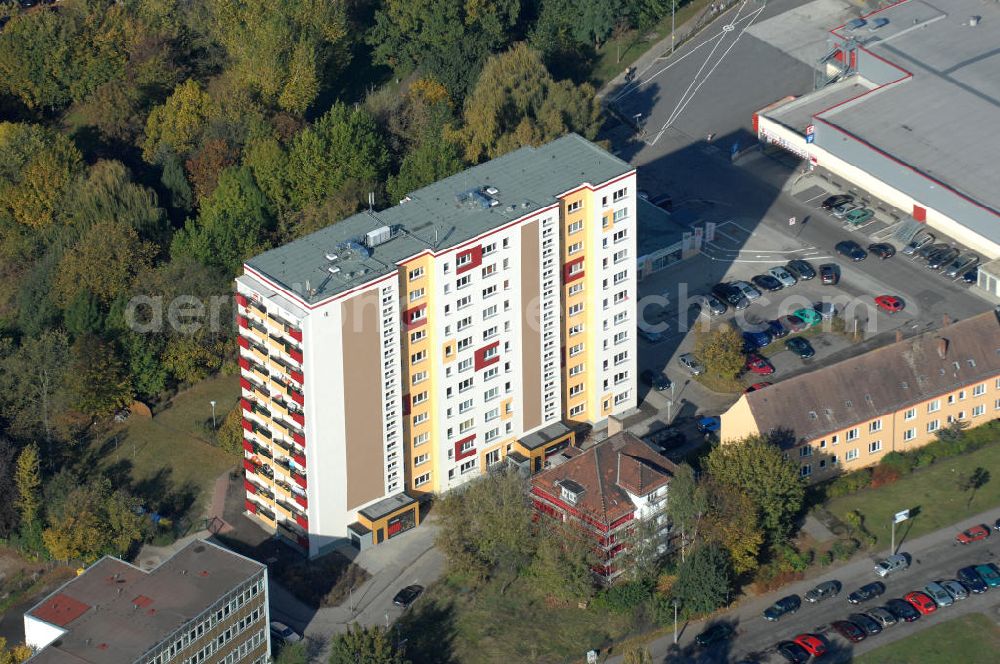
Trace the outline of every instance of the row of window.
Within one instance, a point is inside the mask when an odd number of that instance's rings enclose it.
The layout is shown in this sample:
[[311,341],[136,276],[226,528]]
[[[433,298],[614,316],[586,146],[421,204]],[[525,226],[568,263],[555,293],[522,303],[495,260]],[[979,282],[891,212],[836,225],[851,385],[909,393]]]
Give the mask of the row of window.
[[[211,655],[218,651],[227,643],[247,630],[263,617],[263,609],[258,608],[231,627],[218,637],[192,656],[184,660],[186,664],[199,664],[208,660]],[[263,628],[230,654],[237,654],[241,650],[246,649],[242,654],[244,655],[262,642],[257,639],[257,634],[263,636]]]

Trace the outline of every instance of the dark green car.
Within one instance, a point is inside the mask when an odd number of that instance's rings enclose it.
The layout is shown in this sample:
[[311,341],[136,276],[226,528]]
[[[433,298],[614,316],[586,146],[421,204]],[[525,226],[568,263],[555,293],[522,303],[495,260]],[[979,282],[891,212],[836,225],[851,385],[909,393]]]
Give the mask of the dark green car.
[[718,623],[711,626],[696,636],[695,640],[698,645],[702,647],[708,647],[712,645],[728,639],[733,635],[734,630],[730,625],[723,623]]
[[796,354],[803,359],[811,358],[816,354],[811,344],[806,339],[799,337],[794,337],[785,341],[786,348]]

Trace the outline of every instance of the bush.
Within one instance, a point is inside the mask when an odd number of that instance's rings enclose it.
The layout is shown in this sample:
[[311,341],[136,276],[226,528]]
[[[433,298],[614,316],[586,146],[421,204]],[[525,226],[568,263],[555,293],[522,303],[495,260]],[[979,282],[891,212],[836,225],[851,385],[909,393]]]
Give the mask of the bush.
[[832,546],[829,553],[834,558],[841,561],[849,559],[860,547],[860,543],[857,539],[851,538],[837,540]]
[[811,550],[804,552],[800,552],[791,546],[786,544],[775,545],[772,551],[774,565],[781,571],[794,572],[800,572],[805,570],[809,566],[813,559],[815,552]]
[[826,551],[818,557],[818,562],[821,566],[825,567],[830,565],[833,561],[833,555],[831,551]]
[[914,461],[913,455],[899,452],[890,452],[881,460],[879,467],[891,468],[897,470],[900,475],[906,475],[913,471]]
[[873,471],[871,478],[871,488],[878,488],[882,486],[887,486],[892,484],[899,480],[902,474],[896,467],[891,466],[879,465]]
[[827,492],[828,498],[834,498],[855,493],[860,490],[867,487],[871,484],[872,470],[867,468],[848,473],[834,480],[830,485]]
[[607,607],[610,611],[621,614],[629,613],[652,596],[653,588],[652,584],[645,580],[636,580],[615,585],[603,593],[599,599],[599,603]]

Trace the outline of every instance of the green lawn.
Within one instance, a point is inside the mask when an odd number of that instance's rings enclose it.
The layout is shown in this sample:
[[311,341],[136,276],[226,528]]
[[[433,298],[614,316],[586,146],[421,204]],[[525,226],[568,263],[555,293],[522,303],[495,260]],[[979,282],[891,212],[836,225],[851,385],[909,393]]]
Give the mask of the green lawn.
[[601,609],[581,609],[575,606],[553,606],[537,599],[527,578],[518,579],[501,595],[499,582],[474,591],[447,577],[428,589],[424,596],[398,622],[402,637],[407,639],[407,653],[412,661],[427,664],[470,664],[499,662],[542,663],[580,662],[588,648],[604,649],[628,635],[631,630],[630,619]]
[[[963,518],[983,512],[1000,504],[1000,449],[1000,444],[993,443],[973,452],[943,460],[905,476],[893,484],[875,489],[864,489],[854,494],[833,499],[824,508],[843,522],[846,513],[857,509],[864,517],[865,528],[878,538],[878,546],[882,548],[889,546],[892,514],[909,508],[914,517],[896,527],[897,544],[903,535],[910,539],[952,524]],[[977,467],[993,470],[993,477],[973,495],[957,488],[959,476],[967,475]]]
[[210,497],[212,485],[217,477],[235,465],[236,460],[213,445],[211,423],[211,401],[216,400],[217,423],[221,423],[226,414],[238,404],[239,388],[237,376],[218,376],[201,382],[177,395],[151,419],[133,415],[123,424],[117,426],[91,447],[87,460],[88,470],[98,469],[110,475],[115,483],[129,485],[135,493],[151,505],[158,500],[170,500],[173,504],[186,503],[188,516],[197,520]]
[[955,662],[982,662],[995,661],[1000,651],[1000,628],[984,614],[971,614],[955,618],[916,633],[908,638],[883,646],[853,660],[857,664],[883,664],[887,662],[894,664],[951,664]]

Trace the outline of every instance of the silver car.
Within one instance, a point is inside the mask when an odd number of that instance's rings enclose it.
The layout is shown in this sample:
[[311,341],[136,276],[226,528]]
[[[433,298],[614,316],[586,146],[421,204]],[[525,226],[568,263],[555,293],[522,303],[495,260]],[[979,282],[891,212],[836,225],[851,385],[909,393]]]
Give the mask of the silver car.
[[917,251],[931,243],[933,243],[936,239],[934,235],[926,232],[920,232],[903,248],[902,253],[905,255],[914,255]]
[[897,624],[897,618],[888,610],[882,607],[877,607],[866,612],[868,616],[869,616],[878,622],[884,628]]
[[750,301],[758,299],[761,295],[760,291],[748,282],[744,281],[736,281],[731,284],[736,288]]
[[953,278],[967,271],[979,263],[979,257],[971,253],[967,253],[959,256],[950,263],[945,271],[945,275]]
[[797,281],[796,277],[791,274],[786,268],[778,266],[780,267],[775,267],[768,270],[768,274],[776,279],[785,287],[789,287],[795,285]]
[[924,591],[932,598],[939,607],[944,607],[951,606],[955,600],[947,591],[943,586],[936,582],[931,582],[924,587]]
[[874,572],[879,576],[883,578],[898,571],[907,569],[909,565],[909,559],[904,554],[894,554],[878,562],[874,567]]
[[967,599],[969,595],[968,591],[963,584],[956,580],[946,580],[939,583],[956,601]]
[[832,208],[831,212],[833,216],[839,219],[843,218],[851,211],[862,207],[860,204],[848,201]]
[[704,366],[693,353],[686,353],[679,356],[678,361],[681,365],[687,369],[691,374],[696,376],[704,373],[705,369]]

